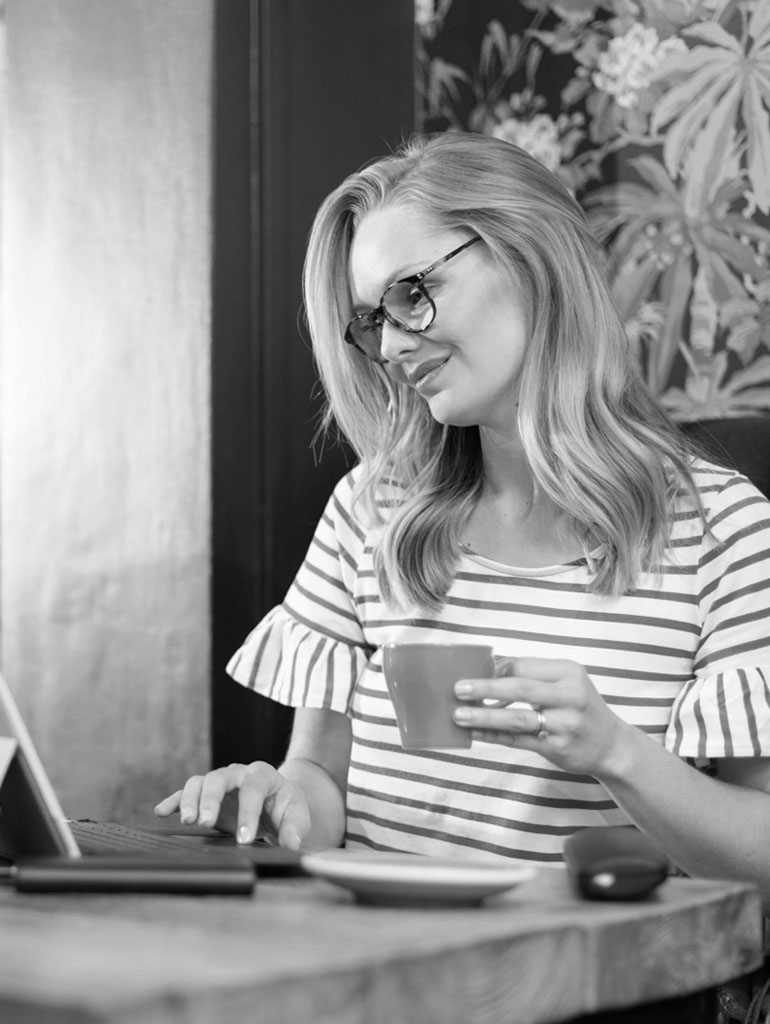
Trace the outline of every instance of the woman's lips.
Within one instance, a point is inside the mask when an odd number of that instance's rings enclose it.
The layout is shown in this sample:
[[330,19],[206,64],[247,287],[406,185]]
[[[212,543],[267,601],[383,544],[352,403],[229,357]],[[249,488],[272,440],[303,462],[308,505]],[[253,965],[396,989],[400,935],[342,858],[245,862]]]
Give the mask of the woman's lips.
[[408,374],[408,378],[411,385],[417,390],[421,392],[429,387],[441,369],[447,363],[449,356],[437,359],[429,360],[419,365],[415,370]]

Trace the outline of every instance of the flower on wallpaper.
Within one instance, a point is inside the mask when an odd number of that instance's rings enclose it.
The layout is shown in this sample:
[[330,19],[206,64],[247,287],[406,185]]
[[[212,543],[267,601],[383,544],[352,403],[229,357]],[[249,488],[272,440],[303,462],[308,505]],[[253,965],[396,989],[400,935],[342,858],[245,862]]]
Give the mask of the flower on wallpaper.
[[433,39],[442,27],[445,15],[452,4],[452,0],[414,0],[414,12],[416,29],[421,36],[427,39]]
[[[760,0],[511,0],[513,33],[499,20],[490,22],[480,42],[478,64],[466,70],[442,60],[440,30],[418,58],[426,96],[425,117],[430,126],[492,134],[527,150],[562,178],[582,202],[606,246],[614,293],[649,383],[675,417],[682,420],[770,411],[770,1]],[[559,76],[559,102],[553,102],[553,75]],[[439,0],[442,23],[452,0]]]
[[631,109],[639,105],[641,97],[650,88],[662,63],[669,54],[687,50],[685,44],[678,38],[661,40],[654,28],[635,23],[627,32],[610,40],[608,46],[598,54],[597,67],[591,77],[594,86],[601,91],[612,95],[619,106],[626,109]]
[[545,101],[528,88],[519,93],[514,93],[507,102],[501,101],[486,115],[482,130],[489,134],[522,148],[564,179],[568,185],[572,185],[570,174],[566,168],[583,136],[584,117],[581,113],[561,114],[555,118],[544,111]]
[[535,157],[552,171],[557,170],[562,162],[559,127],[549,114],[539,113],[526,120],[510,117],[494,125],[490,132],[493,136],[516,145],[525,150]]

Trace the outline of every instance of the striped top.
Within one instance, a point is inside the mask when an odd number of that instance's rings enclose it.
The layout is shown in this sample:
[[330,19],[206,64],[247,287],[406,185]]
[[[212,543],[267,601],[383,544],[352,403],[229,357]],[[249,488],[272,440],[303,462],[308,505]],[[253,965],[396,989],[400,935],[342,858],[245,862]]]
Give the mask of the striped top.
[[[347,847],[457,856],[486,855],[545,862],[560,861],[563,838],[581,826],[629,823],[602,786],[591,777],[562,772],[535,752],[475,741],[469,750],[406,751],[401,748],[394,710],[383,680],[380,647],[391,640],[491,643],[496,655],[568,658],[582,664],[612,710],[676,754],[703,764],[716,757],[770,755],[770,503],[742,476],[699,461],[694,469],[713,537],[688,499],[681,497],[668,553],[660,573],[642,575],[634,592],[616,598],[590,594],[586,559],[547,568],[520,569],[462,552],[445,605],[439,613],[395,612],[381,601],[373,569],[374,534],[351,499],[360,468],[340,480],[327,506],[306,558],[285,599],[252,632],[227,666],[233,679],[285,705],[333,709],[350,716],[353,734],[347,796]],[[399,497],[383,488],[384,504]]]

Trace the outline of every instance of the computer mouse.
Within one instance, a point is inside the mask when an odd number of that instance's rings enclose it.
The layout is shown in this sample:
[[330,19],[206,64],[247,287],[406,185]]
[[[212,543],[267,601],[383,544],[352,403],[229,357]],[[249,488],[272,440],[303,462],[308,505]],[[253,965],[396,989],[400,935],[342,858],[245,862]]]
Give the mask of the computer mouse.
[[667,878],[671,865],[667,857],[647,836],[634,826],[597,826],[582,829],[568,836],[563,845],[563,857],[568,874],[583,896],[595,900],[633,900],[645,898]]

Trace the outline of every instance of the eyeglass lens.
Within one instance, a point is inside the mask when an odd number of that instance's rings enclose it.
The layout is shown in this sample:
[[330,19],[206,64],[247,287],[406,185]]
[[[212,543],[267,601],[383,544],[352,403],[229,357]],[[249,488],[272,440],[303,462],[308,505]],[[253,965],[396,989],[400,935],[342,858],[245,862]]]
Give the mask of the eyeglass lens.
[[422,286],[406,281],[392,283],[383,296],[381,310],[357,316],[349,323],[347,332],[351,341],[369,357],[377,360],[381,359],[380,350],[382,339],[382,327],[386,318],[405,330],[412,332],[421,332],[431,324],[435,314],[435,309]]
[[481,236],[475,235],[417,274],[394,283],[387,288],[382,298],[380,307],[356,316],[348,323],[344,336],[346,341],[353,345],[369,358],[380,363],[386,362],[381,353],[382,330],[385,319],[406,332],[419,333],[427,329],[433,322],[436,316],[436,308],[422,280],[438,267],[452,259],[472,245],[481,240]]

